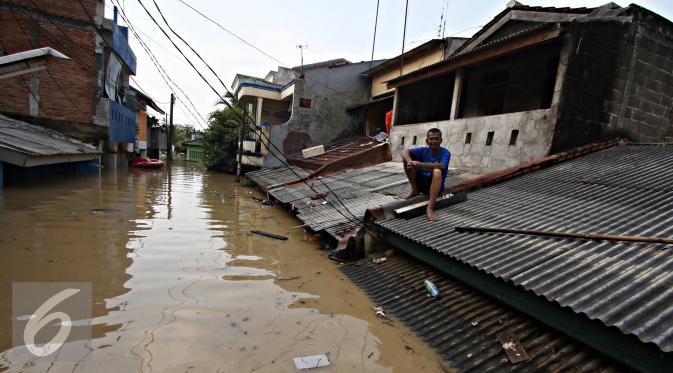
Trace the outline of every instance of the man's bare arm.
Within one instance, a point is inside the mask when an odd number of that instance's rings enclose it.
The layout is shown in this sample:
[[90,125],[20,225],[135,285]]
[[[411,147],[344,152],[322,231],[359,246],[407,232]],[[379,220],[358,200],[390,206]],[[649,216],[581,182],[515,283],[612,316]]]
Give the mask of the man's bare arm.
[[412,162],[412,161],[409,149],[404,149],[402,153],[402,156],[403,160],[407,162],[407,163]]
[[442,169],[442,170],[446,168],[443,163],[430,163],[414,162],[414,168],[431,169]]

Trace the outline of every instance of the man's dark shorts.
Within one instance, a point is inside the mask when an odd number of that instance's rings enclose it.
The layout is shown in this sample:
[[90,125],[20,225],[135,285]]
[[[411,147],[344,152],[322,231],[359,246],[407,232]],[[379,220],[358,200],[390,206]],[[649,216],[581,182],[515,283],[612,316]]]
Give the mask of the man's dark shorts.
[[427,176],[425,175],[421,172],[417,171],[416,174],[416,185],[418,192],[423,193],[421,194],[429,195],[431,185],[432,181],[432,176]]

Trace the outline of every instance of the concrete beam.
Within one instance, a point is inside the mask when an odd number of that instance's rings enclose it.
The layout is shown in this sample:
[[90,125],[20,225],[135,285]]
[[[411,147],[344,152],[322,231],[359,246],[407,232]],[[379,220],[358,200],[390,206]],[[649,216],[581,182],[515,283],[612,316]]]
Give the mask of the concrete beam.
[[461,104],[460,99],[462,91],[463,80],[464,70],[462,69],[458,69],[455,75],[453,91],[452,96],[452,101],[450,115],[450,120],[456,119],[459,109],[459,105]]
[[467,53],[434,65],[431,68],[418,70],[418,73],[411,73],[392,80],[387,83],[389,88],[395,88],[432,77],[449,73],[463,67],[473,64],[497,58],[556,39],[560,36],[560,27],[557,23],[536,32],[521,36],[472,53]]

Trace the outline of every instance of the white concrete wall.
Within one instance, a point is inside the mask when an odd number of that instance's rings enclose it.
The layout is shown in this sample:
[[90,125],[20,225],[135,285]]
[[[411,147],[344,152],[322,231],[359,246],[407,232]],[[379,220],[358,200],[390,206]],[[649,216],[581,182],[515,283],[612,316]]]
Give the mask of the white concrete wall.
[[[393,155],[393,160],[400,161],[402,149],[425,145],[426,132],[429,128],[438,127],[443,133],[443,141],[442,146],[447,147],[452,153],[450,167],[485,172],[495,171],[548,155],[551,147],[554,132],[556,109],[543,109],[537,110],[488,116],[394,126],[391,131],[391,139]],[[516,145],[509,145],[511,133],[515,129],[519,130]],[[486,146],[487,132],[494,131],[492,146]],[[464,144],[467,132],[472,132],[470,144]],[[417,139],[416,146],[412,144],[414,135]],[[404,145],[400,145],[404,136]]]

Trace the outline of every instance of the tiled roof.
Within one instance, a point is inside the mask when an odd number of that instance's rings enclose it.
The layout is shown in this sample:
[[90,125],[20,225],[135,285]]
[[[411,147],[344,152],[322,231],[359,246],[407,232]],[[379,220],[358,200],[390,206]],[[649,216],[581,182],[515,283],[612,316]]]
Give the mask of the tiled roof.
[[457,226],[470,226],[584,233],[673,238],[673,144],[621,145],[563,162],[469,193],[467,201],[438,211],[438,221],[428,224],[424,217],[408,219],[393,219],[376,223],[385,229],[509,283],[519,286],[573,311],[638,337],[641,341],[654,344],[667,353],[673,351],[673,252],[671,245],[647,243],[604,241],[489,233],[458,233],[453,228]]

